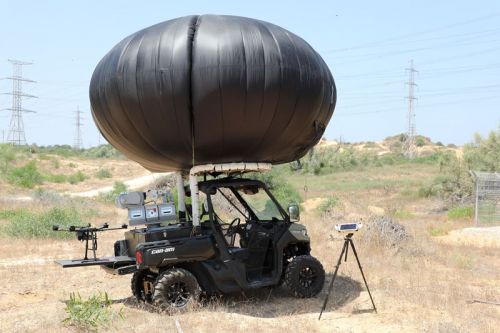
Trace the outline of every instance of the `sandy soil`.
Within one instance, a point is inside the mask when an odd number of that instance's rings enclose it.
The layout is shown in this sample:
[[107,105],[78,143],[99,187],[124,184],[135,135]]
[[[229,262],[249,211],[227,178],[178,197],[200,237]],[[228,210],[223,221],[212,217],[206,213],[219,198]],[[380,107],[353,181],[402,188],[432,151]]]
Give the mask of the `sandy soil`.
[[475,247],[491,247],[500,248],[500,226],[494,227],[483,227],[479,228],[475,227],[463,228],[464,229],[453,230],[445,236],[437,237],[438,241],[449,244],[465,245]]

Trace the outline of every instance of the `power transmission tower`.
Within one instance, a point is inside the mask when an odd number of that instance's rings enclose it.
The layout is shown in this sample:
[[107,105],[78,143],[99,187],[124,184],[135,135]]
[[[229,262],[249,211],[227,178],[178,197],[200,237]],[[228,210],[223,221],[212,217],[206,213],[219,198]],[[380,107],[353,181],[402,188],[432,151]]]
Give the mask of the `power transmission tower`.
[[78,150],[83,148],[81,125],[82,127],[81,117],[82,111],[79,110],[78,106],[75,112],[75,119],[76,119],[75,123],[76,129],[75,127],[76,133],[75,131],[74,146],[73,144],[74,149],[78,149]]
[[408,101],[408,127],[404,150],[405,156],[411,159],[415,157],[417,153],[416,144],[416,136],[415,113],[415,108],[414,103],[417,98],[415,97],[414,93],[414,89],[416,85],[415,80],[415,73],[418,71],[414,69],[413,60],[410,60],[409,67],[405,69],[409,72],[409,78],[407,84],[409,88],[409,92],[407,97]]
[[30,83],[34,83],[36,82],[22,77],[22,66],[29,65],[33,63],[9,59],[8,61],[12,63],[13,67],[13,76],[4,78],[12,81],[12,93],[4,93],[12,96],[12,108],[2,109],[11,111],[11,117],[9,131],[7,137],[7,142],[16,145],[26,145],[26,140],[23,120],[22,115],[24,112],[32,113],[36,112],[22,108],[22,98],[36,98],[36,96],[23,93],[23,82]]

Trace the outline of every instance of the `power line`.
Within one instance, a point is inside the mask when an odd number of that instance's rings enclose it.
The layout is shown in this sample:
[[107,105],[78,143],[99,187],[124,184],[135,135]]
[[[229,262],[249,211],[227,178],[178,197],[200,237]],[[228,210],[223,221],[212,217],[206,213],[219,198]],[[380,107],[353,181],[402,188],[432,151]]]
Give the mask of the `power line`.
[[4,94],[12,96],[12,108],[2,109],[11,111],[11,117],[9,131],[7,137],[7,142],[16,145],[26,145],[26,140],[24,126],[22,115],[24,113],[34,113],[35,111],[24,109],[22,106],[22,98],[36,98],[36,96],[23,93],[23,82],[30,83],[34,83],[36,82],[22,77],[22,66],[29,65],[33,63],[17,60],[8,59],[8,61],[12,63],[13,67],[13,76],[4,78],[12,81],[12,92]]
[[500,13],[493,13],[488,15],[474,18],[469,20],[457,22],[447,25],[435,28],[425,30],[417,32],[410,33],[397,36],[376,41],[369,42],[364,44],[360,44],[345,48],[331,49],[321,53],[342,52],[360,49],[367,48],[375,47],[379,47],[383,45],[388,43],[392,43],[396,41],[404,41],[406,44],[408,41],[408,37],[416,36],[421,35],[425,35],[434,32],[444,30],[458,26],[465,25],[476,22],[486,20],[500,16]]

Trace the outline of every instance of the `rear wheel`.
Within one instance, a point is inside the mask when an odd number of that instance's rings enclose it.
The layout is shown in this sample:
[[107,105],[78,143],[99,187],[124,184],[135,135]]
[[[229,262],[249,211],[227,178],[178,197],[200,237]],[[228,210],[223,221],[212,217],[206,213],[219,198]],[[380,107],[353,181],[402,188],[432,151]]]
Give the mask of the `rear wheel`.
[[131,281],[131,285],[132,293],[138,302],[152,303],[153,299],[153,285],[155,280],[155,276],[151,273],[143,270],[144,271],[138,271],[134,273]]
[[190,304],[198,300],[201,290],[195,276],[187,270],[179,268],[172,268],[165,271],[159,275],[155,283],[154,288],[153,300],[156,305],[167,310],[183,310]]
[[322,290],[325,279],[325,272],[320,262],[315,258],[309,255],[303,255],[293,258],[292,260],[288,265],[285,271],[284,280],[284,286],[293,296],[301,298],[307,298],[315,296]]

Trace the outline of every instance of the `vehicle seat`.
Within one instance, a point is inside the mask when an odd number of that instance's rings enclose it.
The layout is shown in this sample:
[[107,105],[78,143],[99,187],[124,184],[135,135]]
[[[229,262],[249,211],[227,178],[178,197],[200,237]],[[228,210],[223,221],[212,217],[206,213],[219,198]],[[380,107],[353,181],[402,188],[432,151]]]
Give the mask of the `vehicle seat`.
[[231,255],[236,259],[240,260],[244,260],[248,259],[249,255],[249,252],[247,248],[233,247],[227,247],[227,249],[230,255]]

